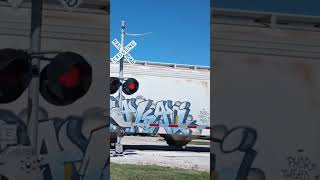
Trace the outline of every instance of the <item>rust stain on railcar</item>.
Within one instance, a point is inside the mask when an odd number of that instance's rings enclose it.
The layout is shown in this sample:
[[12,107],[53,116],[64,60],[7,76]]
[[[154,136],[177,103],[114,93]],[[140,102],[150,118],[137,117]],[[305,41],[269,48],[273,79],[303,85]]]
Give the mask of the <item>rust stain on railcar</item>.
[[206,81],[202,81],[200,82],[203,87],[208,88],[208,82]]
[[308,81],[311,85],[312,83],[312,66],[311,64],[303,63],[295,63],[291,66],[293,66],[293,71],[295,75],[295,77],[299,79]]

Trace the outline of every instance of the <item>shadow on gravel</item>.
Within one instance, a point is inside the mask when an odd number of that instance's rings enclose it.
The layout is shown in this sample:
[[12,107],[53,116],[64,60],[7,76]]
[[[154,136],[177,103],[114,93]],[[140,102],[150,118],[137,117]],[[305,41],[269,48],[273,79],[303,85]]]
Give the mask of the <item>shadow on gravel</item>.
[[210,152],[210,147],[187,147],[184,149],[176,147],[169,146],[153,145],[123,145],[123,149],[127,151],[126,152],[130,151],[130,149],[141,150],[150,150],[167,151],[184,151],[201,152]]

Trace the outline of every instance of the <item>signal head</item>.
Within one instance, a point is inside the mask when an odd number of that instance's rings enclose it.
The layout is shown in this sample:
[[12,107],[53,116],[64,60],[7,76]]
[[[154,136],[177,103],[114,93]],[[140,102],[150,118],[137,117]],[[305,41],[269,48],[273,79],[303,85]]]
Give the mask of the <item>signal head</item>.
[[121,85],[120,79],[115,77],[110,77],[110,94],[113,94],[117,92]]
[[1,49],[0,52],[0,103],[9,103],[18,99],[28,86],[32,78],[32,65],[30,60],[30,56],[23,50],[9,49]]
[[133,93],[137,92],[138,88],[139,88],[139,84],[137,80],[133,78],[129,78],[124,82],[123,87],[122,89],[125,94],[130,95],[135,94]]
[[55,56],[51,63],[46,66],[42,71],[40,77],[40,92],[45,99],[49,102],[57,106],[68,105],[73,103],[87,93],[91,85],[92,79],[92,68],[83,57],[78,54],[71,52],[65,52],[59,54]]

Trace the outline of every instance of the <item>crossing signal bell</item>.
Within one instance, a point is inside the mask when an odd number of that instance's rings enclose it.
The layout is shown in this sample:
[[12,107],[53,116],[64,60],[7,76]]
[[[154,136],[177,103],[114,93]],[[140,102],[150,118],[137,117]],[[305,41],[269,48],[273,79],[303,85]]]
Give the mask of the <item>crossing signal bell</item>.
[[117,92],[120,87],[121,86],[122,86],[122,90],[125,94],[130,95],[134,94],[138,90],[139,86],[139,82],[135,79],[133,78],[129,78],[122,84],[119,78],[115,77],[111,77],[110,80],[110,94],[113,94]]
[[[92,68],[83,57],[78,54],[71,52],[58,53],[53,59],[50,59],[50,63],[40,72],[40,92],[44,99],[50,103],[59,106],[68,105],[73,103],[87,93],[91,85],[92,79]],[[20,97],[21,95],[29,85],[33,75],[34,75],[31,61],[32,57],[30,54],[22,50],[8,49],[0,49],[0,103],[9,103],[14,101]]]

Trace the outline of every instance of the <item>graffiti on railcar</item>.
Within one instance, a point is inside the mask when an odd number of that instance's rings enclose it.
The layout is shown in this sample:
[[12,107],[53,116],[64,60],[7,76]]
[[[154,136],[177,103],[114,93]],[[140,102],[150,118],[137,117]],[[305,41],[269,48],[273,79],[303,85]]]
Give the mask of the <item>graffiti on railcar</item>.
[[[122,108],[124,112],[124,117],[125,121],[139,123],[145,123],[170,124],[179,124],[192,125],[197,124],[197,119],[196,121],[191,113],[191,103],[187,101],[180,102],[182,101],[163,100],[159,101],[147,100],[141,96],[137,96],[139,97],[128,99],[123,99],[122,104]],[[126,132],[143,133],[151,133],[155,134],[159,131],[159,127],[139,126],[141,127],[132,127],[127,129]],[[168,134],[175,134],[188,135],[192,134],[192,130],[185,128],[164,128]],[[119,107],[119,103],[117,98],[110,96],[110,107]],[[206,114],[203,114],[203,118],[209,118],[204,116]],[[206,113],[205,109],[202,113]]]
[[311,158],[304,154],[304,150],[303,149],[299,149],[298,151],[297,149],[297,154],[292,155],[288,155],[286,158],[287,162],[287,167],[283,169],[282,170],[282,174],[285,179],[300,180],[318,180],[320,179],[320,175],[319,171],[317,171],[318,166],[316,163],[312,162]]
[[[102,111],[100,111],[101,117],[97,111],[89,110],[94,113],[89,113],[84,117],[70,116],[65,119],[60,118],[42,119],[39,123],[38,151],[42,159],[39,164],[41,168],[43,179],[58,180],[64,179],[66,177],[66,173],[70,175],[72,180],[85,179],[104,179],[107,177],[108,159],[109,157],[105,155],[106,144],[100,143],[105,141],[107,134],[106,128],[107,124]],[[4,162],[21,161],[15,156],[7,156],[7,154],[3,155],[6,149],[20,145],[29,146],[30,143],[27,131],[27,126],[20,116],[17,116],[10,111],[4,110],[0,110],[0,123],[1,127],[0,148],[0,159],[6,161],[0,163],[0,173],[2,168],[7,169],[9,164]],[[16,174],[22,170],[17,167],[17,169],[7,172],[7,171],[1,173],[0,177],[17,177]],[[19,177],[19,179],[24,179],[24,177]],[[31,171],[29,173],[37,173]]]
[[211,155],[213,158],[214,165],[213,168],[214,175],[217,176],[217,179],[226,180],[266,180],[265,171],[255,166],[255,160],[258,154],[258,152],[255,147],[258,135],[256,129],[246,126],[238,126],[231,129],[228,129],[226,125],[213,125],[213,132],[211,135],[211,140],[214,145],[211,147],[213,151]]

